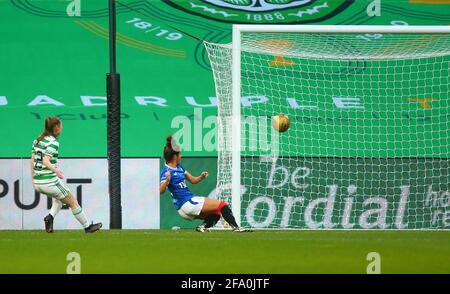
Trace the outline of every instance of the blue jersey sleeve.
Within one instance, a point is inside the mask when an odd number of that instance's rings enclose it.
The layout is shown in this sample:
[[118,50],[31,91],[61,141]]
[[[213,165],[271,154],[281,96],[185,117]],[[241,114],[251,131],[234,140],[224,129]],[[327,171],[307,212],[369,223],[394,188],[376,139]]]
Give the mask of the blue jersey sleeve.
[[165,174],[166,174],[167,170],[167,168],[163,168],[163,169],[160,174],[160,183],[164,182],[167,178]]

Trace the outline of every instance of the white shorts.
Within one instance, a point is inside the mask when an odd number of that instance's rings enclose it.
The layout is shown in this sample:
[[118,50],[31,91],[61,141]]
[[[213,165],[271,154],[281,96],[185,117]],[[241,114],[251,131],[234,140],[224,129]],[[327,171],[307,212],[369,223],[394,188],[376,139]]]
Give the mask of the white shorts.
[[49,185],[41,184],[35,184],[35,187],[38,192],[46,195],[46,196],[60,200],[68,196],[68,195],[70,191],[67,186],[58,179],[58,182],[54,184]]
[[182,205],[178,212],[180,216],[188,220],[193,220],[200,214],[204,204],[205,198],[206,197],[192,197],[191,199]]

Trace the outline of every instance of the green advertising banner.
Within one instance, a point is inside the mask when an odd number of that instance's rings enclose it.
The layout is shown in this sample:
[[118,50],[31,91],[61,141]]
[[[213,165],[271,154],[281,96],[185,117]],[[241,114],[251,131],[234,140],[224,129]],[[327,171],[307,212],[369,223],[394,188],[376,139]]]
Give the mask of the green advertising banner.
[[[242,196],[242,224],[256,227],[341,228],[448,228],[449,212],[448,83],[449,69],[436,65],[423,69],[418,65],[418,72],[440,72],[440,89],[421,81],[408,96],[397,97],[399,93],[390,87],[389,72],[380,71],[378,84],[386,87],[371,90],[379,100],[360,100],[365,109],[337,109],[340,102],[331,98],[341,94],[347,81],[326,72],[319,90],[310,93],[306,102],[317,101],[312,109],[296,107],[305,102],[298,96],[295,101],[280,95],[265,97],[269,103],[282,102],[293,121],[291,132],[304,134],[290,140],[283,137],[281,143],[298,147],[283,151],[282,155],[294,156],[289,162],[281,158],[275,163],[258,164],[264,168],[253,171],[243,183],[245,190]],[[123,157],[160,157],[167,133],[177,134],[183,146],[183,165],[194,175],[206,170],[211,174],[203,183],[190,187],[199,196],[209,196],[216,187],[217,167],[216,125],[217,99],[208,55],[202,42],[230,43],[232,23],[274,24],[397,25],[448,25],[450,21],[450,1],[404,0],[382,1],[381,16],[369,15],[371,0],[300,0],[296,1],[248,0],[119,0],[117,4],[117,64],[121,79],[121,152]],[[0,145],[0,158],[30,157],[31,142],[42,132],[45,117],[58,114],[64,122],[60,153],[61,157],[106,157],[106,74],[108,70],[108,9],[106,0],[0,0],[0,136],[13,143]],[[179,217],[167,191],[161,198],[161,228],[194,227],[199,221],[188,222]],[[265,104],[253,105],[247,112],[271,116]],[[409,133],[409,145],[393,146],[390,142],[403,140],[395,135]],[[360,35],[360,41],[377,42],[375,35]],[[320,133],[323,144],[316,145],[296,144],[316,140]],[[352,141],[357,141],[358,149],[368,151],[353,155]],[[437,93],[432,97],[422,97],[425,92]],[[360,82],[355,74],[352,83]],[[256,97],[261,93],[246,93]],[[358,91],[344,95],[362,94]],[[355,126],[355,120],[363,123]],[[384,157],[393,159],[372,159]]]
[[[241,225],[259,228],[335,229],[438,229],[450,227],[450,214],[449,159],[412,159],[400,158],[394,159],[326,158],[280,158],[271,162],[261,162],[260,158],[247,159],[241,168],[249,172],[241,177],[246,179],[242,185],[241,206]],[[215,197],[215,179],[217,172],[217,158],[184,158],[182,164],[191,173],[195,175],[207,170],[210,176],[198,185],[187,184],[195,195]],[[200,221],[189,222],[180,217],[173,206],[169,192],[165,192],[161,197],[161,228],[179,227],[184,228],[194,228]],[[250,169],[257,163],[258,169]]]
[[[371,1],[335,0],[331,1],[317,0],[284,1],[254,0],[232,1],[220,0],[132,0],[117,1],[117,51],[118,67],[122,80],[122,156],[159,156],[160,145],[166,134],[179,130],[172,120],[179,115],[193,117],[193,107],[203,108],[205,115],[217,115],[213,78],[205,48],[198,39],[219,43],[231,42],[231,23],[335,24],[340,25],[448,25],[450,21],[450,4],[446,1],[410,1],[406,0],[382,1],[381,16],[370,16],[368,12]],[[106,157],[106,73],[108,69],[108,9],[105,0],[2,0],[0,6],[0,98],[0,136],[10,138],[16,144],[1,144],[0,157],[18,157],[29,156],[30,143],[42,131],[44,117],[58,114],[65,122],[61,153],[64,157]],[[300,121],[324,120],[323,114],[297,108],[296,115]],[[217,156],[216,150],[185,150],[188,156]],[[438,116],[436,109],[443,100],[434,100],[430,112]],[[80,137],[95,144],[78,144]],[[409,102],[412,108],[418,104]],[[335,124],[342,123],[337,117]],[[23,126],[17,131],[17,125]]]

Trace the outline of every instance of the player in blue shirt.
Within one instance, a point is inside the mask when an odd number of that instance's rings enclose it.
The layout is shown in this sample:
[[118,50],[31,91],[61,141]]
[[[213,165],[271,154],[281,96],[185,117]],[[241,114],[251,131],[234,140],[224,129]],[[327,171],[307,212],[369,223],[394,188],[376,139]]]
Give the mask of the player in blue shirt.
[[181,164],[181,151],[180,147],[171,136],[168,136],[166,142],[163,153],[166,163],[160,174],[160,195],[168,188],[171,193],[174,205],[181,217],[189,220],[198,219],[203,219],[204,223],[195,229],[199,232],[206,232],[218,222],[221,216],[228,222],[235,232],[243,232],[248,231],[237,224],[231,210],[226,202],[215,199],[197,196],[191,192],[185,183],[185,179],[191,183],[196,184],[208,177],[208,172],[203,172],[198,176],[192,176]]

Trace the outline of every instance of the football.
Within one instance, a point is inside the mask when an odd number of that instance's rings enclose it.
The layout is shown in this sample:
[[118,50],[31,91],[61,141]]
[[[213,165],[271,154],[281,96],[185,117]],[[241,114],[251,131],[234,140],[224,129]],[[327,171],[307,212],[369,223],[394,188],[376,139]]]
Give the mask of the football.
[[278,114],[272,118],[272,124],[273,128],[279,132],[284,132],[288,130],[290,126],[290,120],[288,116],[284,114]]

